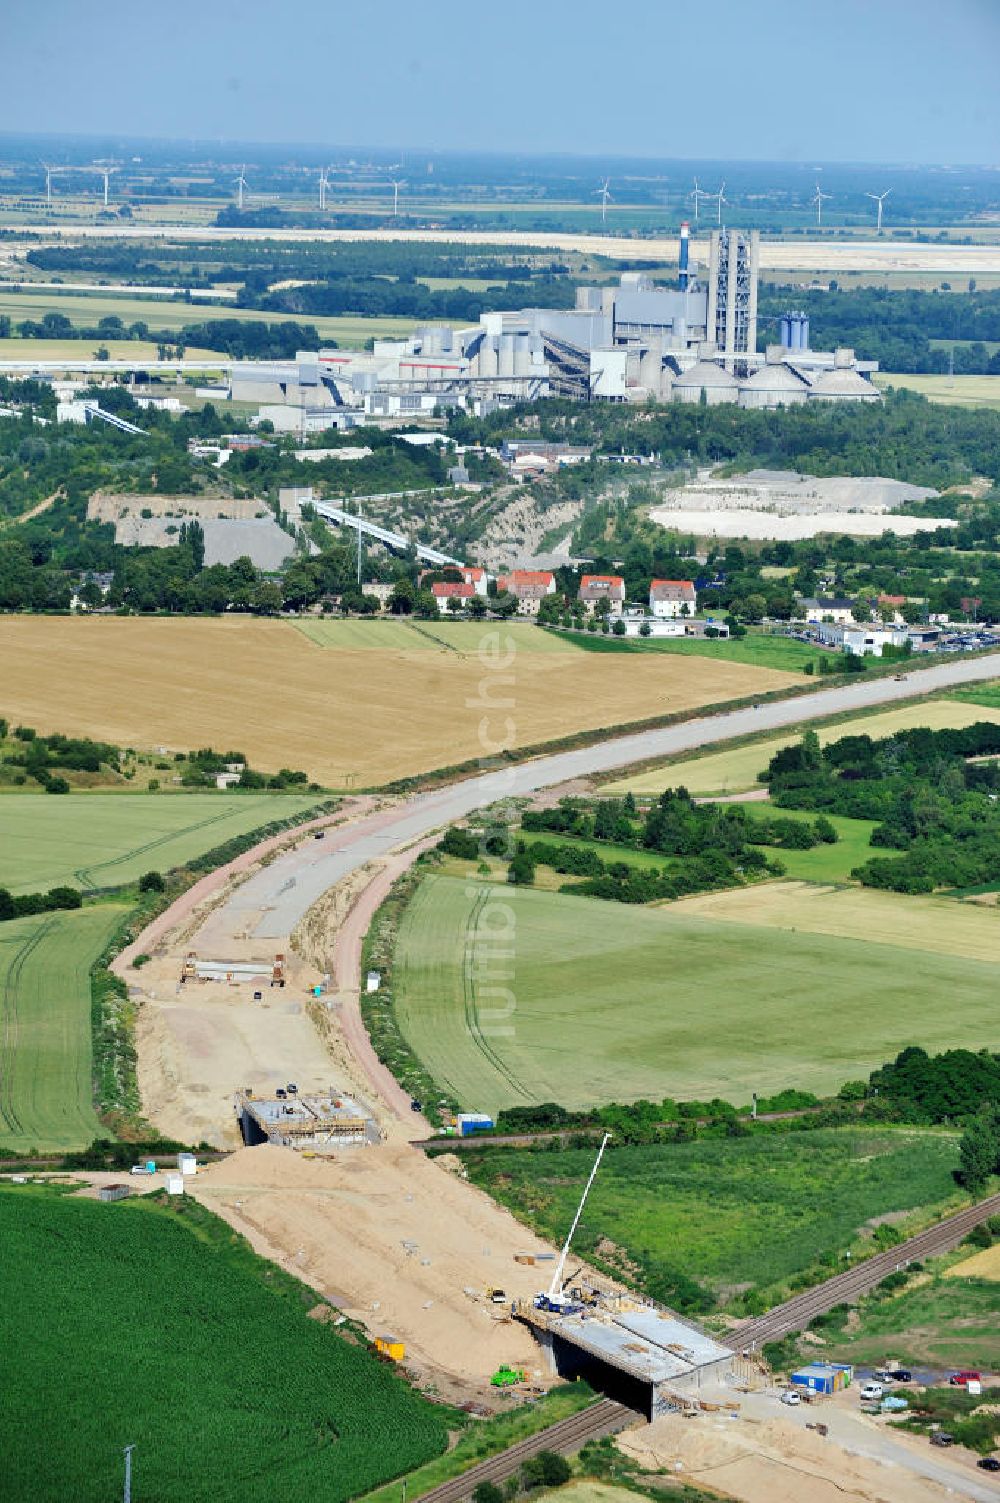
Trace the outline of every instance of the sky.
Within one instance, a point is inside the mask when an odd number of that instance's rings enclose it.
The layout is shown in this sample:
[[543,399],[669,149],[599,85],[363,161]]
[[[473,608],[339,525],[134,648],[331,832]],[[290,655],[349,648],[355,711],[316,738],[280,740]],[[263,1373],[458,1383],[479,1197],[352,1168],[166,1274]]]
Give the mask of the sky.
[[430,149],[718,159],[1000,164],[1000,0],[674,0],[631,0],[626,6],[578,0],[299,0],[0,0],[5,66],[0,108],[0,131],[368,146],[404,151]]

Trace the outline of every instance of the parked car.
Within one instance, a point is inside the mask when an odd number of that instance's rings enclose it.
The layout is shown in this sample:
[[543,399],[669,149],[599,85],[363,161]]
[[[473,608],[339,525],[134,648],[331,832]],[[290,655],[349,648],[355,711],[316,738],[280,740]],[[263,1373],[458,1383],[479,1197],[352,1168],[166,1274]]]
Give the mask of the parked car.
[[953,1386],[959,1386],[964,1387],[971,1381],[981,1381],[981,1372],[973,1370],[961,1370],[951,1375],[948,1382]]
[[907,1369],[902,1368],[893,1370],[888,1374],[891,1381],[899,1383],[908,1383],[912,1381],[912,1372]]
[[947,1447],[953,1445],[955,1441],[955,1437],[950,1432],[942,1431],[934,1431],[930,1436],[930,1443],[935,1446],[942,1447]]
[[985,1471],[994,1472],[1000,1472],[1000,1460],[995,1456],[981,1457],[977,1462],[977,1466]]
[[410,1107],[412,1112],[417,1113],[422,1112],[422,1102],[415,1098],[411,1100]]
[[288,1096],[297,1095],[298,1091],[298,1087],[296,1083],[292,1082],[288,1082],[286,1088]]
[[879,1382],[867,1382],[860,1388],[860,1397],[861,1401],[877,1401],[883,1399],[884,1391],[883,1385]]
[[788,1389],[783,1392],[780,1397],[780,1401],[784,1404],[790,1406],[797,1406],[801,1404],[801,1395],[796,1390]]
[[886,1369],[876,1370],[873,1375],[874,1380],[884,1384],[892,1381],[893,1375],[890,1370]]

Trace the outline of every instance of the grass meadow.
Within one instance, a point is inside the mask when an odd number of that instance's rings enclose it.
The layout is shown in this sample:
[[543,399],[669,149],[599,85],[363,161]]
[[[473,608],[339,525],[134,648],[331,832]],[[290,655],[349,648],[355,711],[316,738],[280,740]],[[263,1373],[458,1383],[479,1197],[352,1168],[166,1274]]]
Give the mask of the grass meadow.
[[875,384],[884,389],[890,388],[912,390],[924,396],[931,402],[981,409],[1000,410],[1000,376],[980,375],[959,375],[952,377],[945,374],[900,374],[884,371],[874,376]]
[[120,906],[100,905],[79,910],[49,913],[0,923],[0,1147],[13,1150],[81,1148],[101,1132],[93,1106],[90,968],[104,948],[127,910]]
[[937,1260],[928,1273],[916,1274],[910,1286],[889,1296],[879,1295],[863,1299],[850,1315],[831,1315],[820,1326],[825,1349],[818,1349],[814,1343],[799,1343],[803,1360],[826,1359],[879,1366],[890,1352],[901,1365],[950,1369],[971,1367],[994,1374],[1000,1367],[1000,1323],[997,1319],[998,1285],[977,1277],[952,1278],[953,1268],[940,1274]]
[[468,621],[397,619],[296,620],[292,624],[317,646],[342,650],[449,651],[467,657],[478,655],[485,639],[498,642],[500,652],[561,653],[575,652],[576,639],[565,639],[526,623],[479,623]]
[[5,1354],[4,1496],[100,1503],[121,1494],[122,1446],[134,1441],[133,1496],[165,1503],[201,1503],[237,1496],[246,1503],[272,1503],[277,1496],[305,1496],[320,1503],[341,1503],[427,1461],[446,1449],[449,1412],[428,1402],[390,1368],[310,1314],[320,1297],[257,1255],[227,1227],[193,1201],[133,1200],[106,1205],[28,1186],[0,1188],[0,1264],[4,1288],[18,1293],[0,1302],[0,1348]]
[[[757,778],[778,750],[799,740],[804,726],[791,732],[762,738],[729,749],[683,760],[677,760],[618,779],[604,786],[603,792],[618,794],[626,792],[652,794],[682,784],[696,795],[726,794],[760,787]],[[865,734],[877,738],[918,726],[932,729],[959,728],[980,721],[1000,722],[1000,695],[995,702],[967,701],[953,697],[912,704],[814,727],[823,745],[848,735]]]
[[151,870],[168,870],[272,821],[303,816],[316,802],[315,798],[273,794],[93,792],[58,799],[14,791],[0,796],[0,884],[15,893],[37,892],[63,883],[85,889],[117,887],[129,883]]
[[747,637],[736,639],[669,638],[652,639],[624,638],[577,632],[559,633],[568,637],[589,652],[640,654],[657,653],[712,659],[795,672],[802,671],[807,662],[816,662],[823,654],[817,649],[786,636],[748,633]]
[[[780,928],[783,884],[761,884],[736,895],[768,895],[776,909],[767,922],[733,921],[692,911],[693,900],[654,908],[633,907],[569,894],[489,885],[432,874],[421,883],[400,924],[394,969],[396,1013],[402,1033],[435,1080],[470,1110],[554,1100],[574,1109],[613,1100],[722,1097],[737,1103],[790,1086],[827,1093],[894,1057],[906,1041],[934,1048],[998,1044],[994,962],[890,942],[882,913],[877,939],[867,939],[864,913],[851,915],[849,935],[809,932],[806,925]],[[502,948],[490,934],[497,904],[504,904],[511,936]],[[970,916],[988,929],[993,916],[984,910]],[[961,997],[961,1008],[943,1006],[943,999]]]
[[[606,1154],[573,1243],[578,1253],[608,1252],[604,1238],[653,1275],[663,1265],[673,1265],[717,1292],[738,1284],[771,1287],[808,1267],[830,1250],[847,1251],[872,1218],[913,1212],[946,1201],[955,1193],[951,1172],[957,1163],[957,1135],[927,1130],[888,1130],[857,1127],[639,1147],[614,1147]],[[593,1162],[592,1150],[529,1151],[492,1149],[464,1157],[471,1177],[538,1231],[557,1242],[563,1238]]]

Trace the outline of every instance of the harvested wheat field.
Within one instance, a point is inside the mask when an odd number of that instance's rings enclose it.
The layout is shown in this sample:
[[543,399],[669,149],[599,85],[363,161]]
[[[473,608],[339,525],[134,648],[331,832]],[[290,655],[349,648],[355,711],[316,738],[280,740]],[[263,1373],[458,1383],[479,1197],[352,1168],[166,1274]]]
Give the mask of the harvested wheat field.
[[3,714],[44,732],[90,735],[131,747],[239,749],[262,771],[299,767],[325,786],[367,786],[583,731],[663,716],[784,687],[799,680],[792,674],[722,661],[649,654],[626,656],[516,650],[502,669],[490,652],[504,651],[504,628],[483,627],[486,658],[451,651],[345,650],[317,647],[289,623],[255,619],[1,618],[0,658],[4,663]]
[[1000,1243],[992,1247],[981,1250],[947,1269],[943,1276],[947,1278],[973,1278],[1000,1283]]
[[407,1367],[427,1377],[436,1372],[483,1383],[501,1362],[517,1363],[534,1373],[542,1367],[539,1351],[527,1329],[511,1321],[508,1308],[491,1305],[485,1289],[502,1286],[510,1298],[531,1296],[551,1278],[552,1262],[533,1267],[514,1262],[514,1254],[552,1250],[486,1195],[409,1145],[375,1147],[309,1160],[289,1149],[267,1145],[244,1149],[200,1171],[190,1188],[195,1197],[245,1235],[257,1251],[279,1262],[376,1334],[388,1330],[405,1342]]
[[857,886],[841,887],[804,881],[781,881],[756,884],[749,887],[699,894],[662,906],[666,912],[756,926],[850,939],[995,965],[1000,954],[1000,936],[995,915],[983,907],[942,896],[911,896]]

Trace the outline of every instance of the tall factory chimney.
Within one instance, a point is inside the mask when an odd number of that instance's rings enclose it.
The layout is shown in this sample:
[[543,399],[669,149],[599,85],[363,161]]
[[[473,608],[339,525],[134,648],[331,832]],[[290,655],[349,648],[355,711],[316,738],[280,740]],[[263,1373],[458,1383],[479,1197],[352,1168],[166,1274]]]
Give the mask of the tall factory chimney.
[[679,267],[679,286],[681,291],[687,291],[689,283],[689,238],[690,230],[688,221],[682,221],[680,228]]

